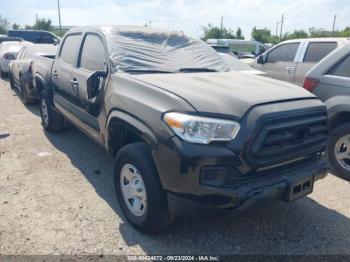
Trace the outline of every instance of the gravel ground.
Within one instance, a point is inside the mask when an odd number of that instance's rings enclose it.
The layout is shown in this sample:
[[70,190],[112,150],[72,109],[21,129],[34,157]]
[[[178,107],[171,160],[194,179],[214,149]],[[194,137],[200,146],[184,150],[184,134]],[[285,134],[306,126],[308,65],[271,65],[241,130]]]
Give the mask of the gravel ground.
[[24,106],[16,95],[9,87],[8,83],[0,79],[0,254],[105,254],[150,254],[210,254],[214,255],[231,254],[350,254],[350,184],[331,175],[315,185],[314,193],[308,197],[290,204],[279,202],[260,208],[198,221],[177,220],[171,228],[159,235],[150,237],[140,234],[124,222],[117,204],[112,184],[111,170],[113,160],[99,146],[73,127],[59,134],[48,134],[42,129],[38,106]]

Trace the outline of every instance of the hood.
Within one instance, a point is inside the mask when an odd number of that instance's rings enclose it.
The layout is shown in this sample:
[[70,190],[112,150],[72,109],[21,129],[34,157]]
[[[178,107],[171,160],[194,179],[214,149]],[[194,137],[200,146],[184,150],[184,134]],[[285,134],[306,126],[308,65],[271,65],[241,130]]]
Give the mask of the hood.
[[186,73],[164,74],[152,74],[132,75],[131,77],[140,81],[148,83],[173,93],[181,97],[193,106],[197,111],[202,112],[232,115],[238,117],[242,117],[253,105],[303,98],[314,98],[315,96],[302,88],[298,86],[284,82],[255,75],[249,75],[232,71],[223,73]]

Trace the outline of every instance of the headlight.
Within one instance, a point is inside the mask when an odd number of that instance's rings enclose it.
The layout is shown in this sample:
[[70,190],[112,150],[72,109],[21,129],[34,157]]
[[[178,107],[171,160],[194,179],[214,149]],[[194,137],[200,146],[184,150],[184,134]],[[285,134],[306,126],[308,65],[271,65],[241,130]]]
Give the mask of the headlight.
[[240,127],[239,123],[234,121],[211,118],[197,116],[184,114],[180,113],[171,112],[164,115],[164,120],[169,127],[181,138],[186,141],[196,143],[204,144],[208,144],[213,141],[229,141],[235,138],[238,132]]

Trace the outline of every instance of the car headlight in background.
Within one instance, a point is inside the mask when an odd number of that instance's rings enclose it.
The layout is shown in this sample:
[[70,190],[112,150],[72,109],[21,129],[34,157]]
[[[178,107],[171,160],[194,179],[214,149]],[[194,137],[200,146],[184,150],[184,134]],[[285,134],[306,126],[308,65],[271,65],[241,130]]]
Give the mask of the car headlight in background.
[[213,118],[203,117],[173,112],[164,114],[164,121],[175,133],[177,135],[184,140],[193,143],[208,144],[213,141],[229,141],[235,138],[240,128],[240,124],[234,121]]

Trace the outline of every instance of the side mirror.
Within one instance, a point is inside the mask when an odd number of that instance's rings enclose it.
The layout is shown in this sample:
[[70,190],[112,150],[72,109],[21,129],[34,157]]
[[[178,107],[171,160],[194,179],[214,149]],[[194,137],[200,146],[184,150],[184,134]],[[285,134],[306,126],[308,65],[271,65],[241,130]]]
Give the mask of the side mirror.
[[91,99],[97,96],[99,89],[100,82],[100,78],[104,78],[107,77],[107,73],[108,72],[100,70],[102,71],[96,71],[91,74],[87,79],[87,89],[88,99]]
[[263,55],[259,55],[257,59],[257,64],[264,64],[265,62],[264,56]]

